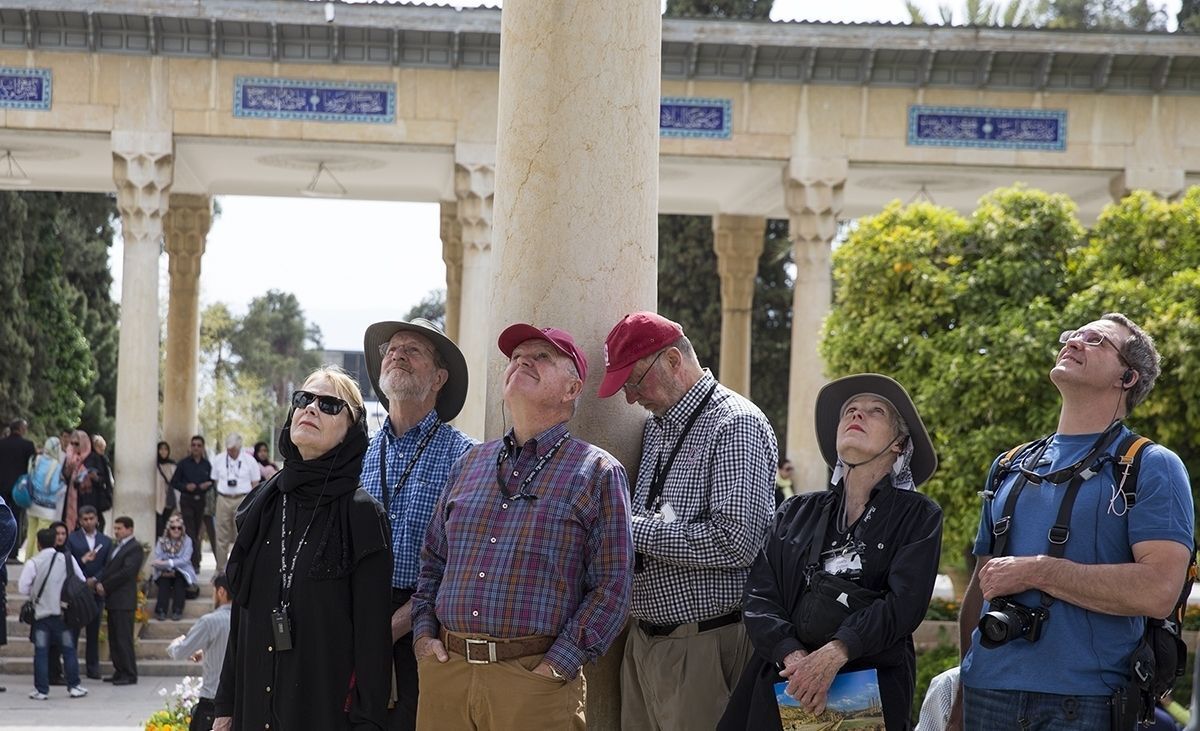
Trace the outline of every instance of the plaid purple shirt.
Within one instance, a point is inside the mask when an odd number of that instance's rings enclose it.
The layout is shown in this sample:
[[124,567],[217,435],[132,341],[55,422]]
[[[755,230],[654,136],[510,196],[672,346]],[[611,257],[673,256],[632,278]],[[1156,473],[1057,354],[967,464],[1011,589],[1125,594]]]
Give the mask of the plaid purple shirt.
[[436,504],[426,536],[413,606],[414,639],[437,636],[440,625],[453,632],[507,638],[534,635],[558,637],[543,659],[564,675],[573,678],[584,663],[595,659],[611,645],[625,623],[630,605],[633,555],[626,473],[618,461],[604,450],[569,436],[525,491],[537,499],[505,499],[499,489],[498,474],[502,468],[509,494],[515,494],[536,463],[568,430],[562,422],[525,443],[515,459],[511,456],[498,468],[497,457],[510,436],[472,447],[452,469],[447,487]]

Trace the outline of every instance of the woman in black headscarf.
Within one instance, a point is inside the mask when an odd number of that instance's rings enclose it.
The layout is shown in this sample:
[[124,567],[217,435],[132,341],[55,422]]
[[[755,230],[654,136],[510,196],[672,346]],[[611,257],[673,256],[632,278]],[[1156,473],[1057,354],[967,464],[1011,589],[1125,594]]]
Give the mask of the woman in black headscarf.
[[936,471],[937,459],[932,443],[909,395],[899,383],[881,374],[858,374],[829,383],[818,393],[816,408],[817,441],[823,456],[833,473],[830,489],[801,493],[783,503],[745,586],[743,620],[755,651],[729,701],[718,731],[781,729],[780,702],[799,706],[813,716],[826,710],[829,690],[838,671],[874,670],[881,707],[865,711],[873,717],[881,713],[888,731],[909,730],[916,669],[912,635],[927,612],[940,558],[942,511],[936,503],[914,490]]
[[278,441],[285,463],[283,469],[259,488],[238,508],[238,535],[226,569],[234,602],[228,648],[215,701],[216,729],[384,729],[391,677],[390,592],[391,558],[386,519],[378,503],[358,486],[362,460],[368,443],[362,397],[355,382],[339,369],[323,368],[313,373],[293,396],[291,413]]

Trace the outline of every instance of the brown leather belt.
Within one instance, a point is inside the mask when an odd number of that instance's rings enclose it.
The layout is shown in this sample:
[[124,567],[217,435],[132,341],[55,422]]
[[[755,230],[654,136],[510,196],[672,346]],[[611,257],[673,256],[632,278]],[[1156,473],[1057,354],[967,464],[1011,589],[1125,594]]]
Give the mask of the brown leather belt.
[[469,664],[485,664],[545,653],[550,649],[556,638],[544,636],[512,640],[492,640],[480,638],[465,638],[441,629],[441,640],[448,651],[464,656]]

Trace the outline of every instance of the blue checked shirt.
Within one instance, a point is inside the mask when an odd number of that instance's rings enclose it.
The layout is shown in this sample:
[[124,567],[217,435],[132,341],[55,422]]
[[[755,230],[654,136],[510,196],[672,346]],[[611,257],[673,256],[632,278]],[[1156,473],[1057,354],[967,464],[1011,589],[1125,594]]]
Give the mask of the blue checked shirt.
[[389,418],[371,441],[363,461],[361,486],[383,504],[380,481],[381,469],[381,455],[386,454],[386,479],[391,490],[387,502],[392,535],[393,568],[392,583],[393,588],[413,589],[416,585],[420,555],[426,529],[435,504],[446,485],[451,467],[476,442],[444,422],[424,449],[402,489],[398,489],[401,478],[424,438],[439,423],[436,410],[431,410],[419,423],[400,436],[395,436]]

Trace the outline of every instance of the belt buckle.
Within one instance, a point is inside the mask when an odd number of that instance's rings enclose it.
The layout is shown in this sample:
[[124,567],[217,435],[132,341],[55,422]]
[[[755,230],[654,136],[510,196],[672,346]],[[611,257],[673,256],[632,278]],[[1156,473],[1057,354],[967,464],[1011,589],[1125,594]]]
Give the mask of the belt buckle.
[[[487,640],[464,638],[465,646],[465,659],[470,664],[487,664],[497,662],[496,649],[496,643]],[[473,659],[471,655],[471,646],[486,646],[488,650],[487,659]]]

